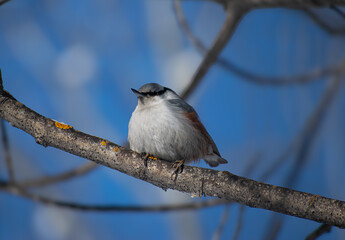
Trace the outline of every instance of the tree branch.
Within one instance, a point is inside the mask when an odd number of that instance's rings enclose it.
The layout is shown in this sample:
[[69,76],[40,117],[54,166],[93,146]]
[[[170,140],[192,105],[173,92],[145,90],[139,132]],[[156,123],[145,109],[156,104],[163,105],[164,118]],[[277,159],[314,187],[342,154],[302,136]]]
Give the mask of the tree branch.
[[329,7],[332,5],[337,5],[344,6],[345,4],[345,0],[224,0],[218,1],[220,0],[215,0],[215,2],[219,2],[217,3],[224,2],[221,4],[232,2],[236,2],[253,9],[258,8],[274,8],[278,7],[280,8],[284,7],[291,8],[295,8],[316,7]]
[[[147,168],[140,154],[98,137],[92,136],[76,130],[69,126],[45,117],[35,112],[13,98],[9,98],[0,105],[0,117],[6,120],[13,126],[23,130],[34,137],[36,142],[46,147],[51,146],[117,170],[126,174],[145,181],[164,189],[172,189],[189,193],[194,196],[213,196],[247,205],[251,207],[266,209],[319,222],[337,226],[345,229],[345,202],[271,185],[234,175],[226,171],[219,171],[197,167],[185,166],[183,171],[174,182],[171,178],[173,167],[171,162],[147,159]],[[0,103],[6,96],[1,92],[0,97]]]
[[[293,187],[297,182],[302,172],[302,170],[306,163],[312,147],[312,145],[315,140],[316,135],[319,131],[322,125],[322,121],[326,115],[325,112],[330,108],[331,104],[336,96],[343,82],[343,75],[339,74],[333,80],[328,82],[328,84],[320,101],[315,109],[306,123],[298,140],[297,149],[297,155],[293,163],[293,165],[284,183],[284,186],[289,187]],[[269,221],[267,228],[267,233],[265,239],[275,239],[279,233],[284,221],[284,216],[280,215],[274,214]]]
[[10,193],[33,200],[37,202],[43,203],[49,205],[61,207],[78,210],[89,211],[104,211],[127,212],[164,212],[180,210],[193,210],[231,203],[229,201],[221,199],[216,199],[205,201],[192,202],[188,203],[159,205],[146,206],[106,205],[95,205],[67,202],[50,199],[39,195],[33,194],[27,191],[18,184],[12,184],[8,182],[0,181],[0,189],[4,190]]
[[12,182],[15,180],[14,175],[13,164],[11,155],[10,150],[8,139],[7,132],[6,133],[5,123],[3,119],[1,119],[0,123],[1,127],[2,137],[3,147],[5,155],[5,158],[7,166],[8,175],[11,182]]
[[11,1],[9,0],[0,0],[0,6],[7,2]]
[[[217,63],[227,71],[240,77],[244,80],[254,84],[276,86],[276,87],[297,84],[306,84],[320,79],[329,75],[334,75],[338,73],[344,69],[345,65],[345,61],[341,62],[337,65],[325,68],[316,68],[306,73],[292,76],[271,77],[267,76],[263,76],[246,70],[236,65],[229,60],[221,56],[218,56]],[[194,35],[185,18],[180,4],[180,0],[174,0],[174,9],[179,23],[182,29],[188,38],[197,49],[203,54],[208,51],[204,43]],[[311,14],[313,13],[306,8],[306,12]]]
[[40,187],[52,184],[58,183],[62,181],[68,180],[75,177],[83,175],[98,167],[98,165],[93,162],[88,162],[71,170],[57,174],[55,175],[42,177],[30,180],[20,181],[15,182],[22,187],[26,188],[27,187]]
[[232,2],[228,2],[226,9],[226,18],[222,27],[210,49],[206,54],[196,72],[193,77],[186,91],[182,92],[181,97],[186,98],[192,93],[188,89],[193,89],[193,86],[196,86],[206,74],[211,67],[216,61],[219,55],[230,39],[239,23],[248,10],[248,9],[239,4],[235,4]]
[[322,224],[321,226],[317,228],[317,229],[307,236],[305,240],[314,240],[316,239],[325,233],[329,233],[331,230],[332,226],[326,224]]

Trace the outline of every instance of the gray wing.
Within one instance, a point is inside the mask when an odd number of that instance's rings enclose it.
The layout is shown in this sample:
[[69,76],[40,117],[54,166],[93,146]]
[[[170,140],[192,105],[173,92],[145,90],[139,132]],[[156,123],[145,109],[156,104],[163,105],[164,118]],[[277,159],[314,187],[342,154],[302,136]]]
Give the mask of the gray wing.
[[191,112],[195,112],[194,108],[187,103],[182,99],[171,99],[167,100],[170,105],[176,108],[181,110],[182,111],[190,113]]
[[204,126],[199,119],[199,117],[198,115],[192,106],[191,106],[183,100],[181,99],[170,99],[169,98],[168,103],[180,110],[187,113],[186,116],[193,124],[194,122],[194,127],[201,131],[204,135],[211,145],[214,153],[221,157],[221,156],[217,147],[212,138],[209,134]]

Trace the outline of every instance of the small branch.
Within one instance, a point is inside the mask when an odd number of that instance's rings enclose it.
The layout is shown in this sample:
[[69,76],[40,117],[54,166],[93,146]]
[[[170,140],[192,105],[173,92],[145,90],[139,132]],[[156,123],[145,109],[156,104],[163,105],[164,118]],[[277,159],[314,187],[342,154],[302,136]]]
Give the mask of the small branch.
[[187,90],[182,93],[180,97],[187,98],[191,93],[189,89],[193,89],[201,80],[206,74],[211,67],[216,61],[219,55],[223,49],[229,41],[235,30],[242,18],[246,13],[248,9],[240,6],[234,2],[228,2],[226,10],[226,18],[222,27],[210,49],[206,54],[196,72],[193,77]]
[[[345,4],[345,0],[238,0],[244,5],[249,6],[253,9],[262,8],[296,8],[315,7],[328,7],[332,5],[337,5],[344,6]],[[223,0],[227,2],[233,1],[234,0]]]
[[0,0],[0,6],[7,2],[11,1],[9,0]]
[[[330,75],[334,75],[338,73],[344,69],[345,65],[345,60],[338,65],[326,68],[317,68],[306,73],[293,76],[271,77],[265,76],[261,76],[255,73],[250,72],[237,66],[230,61],[220,56],[217,58],[217,63],[226,70],[240,77],[244,80],[254,84],[275,86],[275,87],[298,84],[306,84],[323,78]],[[207,50],[205,44],[203,43],[194,35],[185,18],[180,4],[180,0],[174,0],[174,9],[179,23],[182,29],[188,38],[197,49],[204,55]],[[311,11],[306,10],[306,12],[311,14]]]
[[[312,147],[312,145],[315,140],[316,135],[321,127],[322,121],[326,114],[327,109],[329,109],[331,104],[336,96],[343,82],[343,76],[339,74],[334,80],[330,81],[320,101],[315,110],[310,117],[307,122],[298,140],[297,149],[297,155],[292,167],[285,181],[284,186],[291,187],[295,185],[298,180],[303,168],[305,165]],[[283,216],[274,214],[271,218],[268,225],[267,230],[267,236],[263,239],[275,239],[279,233],[284,221]]]
[[[324,113],[330,105],[338,90],[339,90],[342,83],[343,82],[341,74],[337,74],[339,75],[334,77],[336,78],[329,81],[328,87],[325,91],[317,106],[306,122],[302,129],[293,140],[286,149],[276,160],[271,166],[271,167],[264,172],[260,178],[261,180],[265,181],[285,162],[289,155],[295,151],[299,152],[300,158],[306,153],[303,153],[309,145],[310,141],[313,137],[312,135],[315,134],[320,126]],[[289,179],[295,179],[292,175]]]
[[239,237],[241,230],[243,226],[243,222],[245,210],[245,205],[240,205],[239,210],[237,223],[234,234],[233,239],[233,240],[237,240]]
[[345,13],[344,12],[340,10],[341,9],[336,6],[332,4],[331,3],[330,8],[333,10],[343,18],[345,19]]
[[[345,202],[276,186],[271,185],[234,175],[228,172],[189,166],[184,167],[183,173],[179,174],[175,181],[170,178],[173,170],[173,164],[162,160],[147,160],[147,168],[140,154],[101,138],[95,137],[76,130],[72,127],[45,117],[35,112],[16,100],[11,98],[0,106],[0,117],[7,121],[13,126],[21,129],[34,137],[36,142],[46,147],[51,146],[117,170],[126,174],[145,181],[164,189],[173,189],[191,194],[195,196],[213,196],[253,207],[266,209],[319,222],[337,226],[345,229]],[[7,96],[0,93],[0,101]]]
[[[0,124],[2,126],[0,126],[2,134],[2,140],[5,158],[5,159],[7,166],[8,175],[11,182],[15,181],[14,180],[13,162],[12,159],[10,151],[9,143],[7,134],[5,124],[3,119],[1,119]],[[4,89],[2,75],[1,68],[0,71],[0,93],[6,94],[5,90]],[[2,101],[0,101],[0,105],[2,104],[4,100]]]
[[224,230],[226,223],[228,220],[229,216],[230,208],[229,204],[225,206],[221,219],[221,220],[218,227],[215,232],[212,238],[212,240],[219,240],[221,237],[221,235]]
[[314,240],[321,236],[322,235],[326,233],[329,233],[331,230],[332,226],[325,224],[323,224],[307,236],[305,240]]
[[332,27],[325,22],[320,18],[319,17],[316,13],[308,8],[302,10],[310,17],[311,21],[312,20],[320,27],[326,32],[329,34],[334,35],[344,35],[345,33],[345,29],[336,29]]
[[7,134],[4,120],[2,119],[1,118],[0,125],[1,125],[2,139],[3,146],[5,158],[6,161],[8,174],[10,182],[14,182],[15,180],[14,176],[13,163],[10,151],[9,143]]
[[220,199],[215,199],[207,201],[201,201],[189,203],[176,204],[172,205],[163,205],[141,206],[132,206],[110,205],[91,205],[75,203],[54,200],[30,193],[20,186],[16,184],[11,184],[6,182],[0,181],[0,189],[5,190],[13,194],[33,200],[37,202],[43,203],[49,205],[67,208],[76,210],[91,211],[104,211],[127,212],[164,212],[180,210],[193,210],[221,205],[225,204],[229,204],[229,201]]
[[55,175],[43,177],[35,179],[22,181],[18,182],[19,181],[15,182],[20,186],[24,188],[31,187],[40,187],[52,184],[54,184],[71,179],[72,178],[83,175],[98,167],[98,165],[93,162],[88,162],[71,170]]

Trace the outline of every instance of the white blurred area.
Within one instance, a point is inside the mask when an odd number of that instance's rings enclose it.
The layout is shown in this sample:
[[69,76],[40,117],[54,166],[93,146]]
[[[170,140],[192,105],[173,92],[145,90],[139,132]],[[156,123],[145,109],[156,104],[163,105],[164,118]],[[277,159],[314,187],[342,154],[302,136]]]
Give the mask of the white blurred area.
[[82,87],[94,79],[97,68],[97,64],[96,57],[92,51],[92,49],[82,44],[76,44],[69,47],[59,54],[55,65],[56,79],[58,80],[62,87],[67,88],[74,90]]
[[90,240],[94,239],[91,229],[85,226],[81,228],[83,220],[79,216],[75,212],[57,207],[50,206],[44,205],[36,205],[36,210],[33,216],[32,223],[35,230],[36,238],[38,240],[56,240],[77,239]]

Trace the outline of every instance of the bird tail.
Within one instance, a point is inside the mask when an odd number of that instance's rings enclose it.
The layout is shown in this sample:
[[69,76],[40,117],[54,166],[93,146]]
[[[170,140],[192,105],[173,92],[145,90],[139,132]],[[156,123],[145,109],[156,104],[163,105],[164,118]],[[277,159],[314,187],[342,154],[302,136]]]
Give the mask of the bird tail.
[[216,167],[220,164],[225,164],[229,162],[225,159],[215,154],[211,155],[206,155],[204,159],[207,164],[212,167]]

